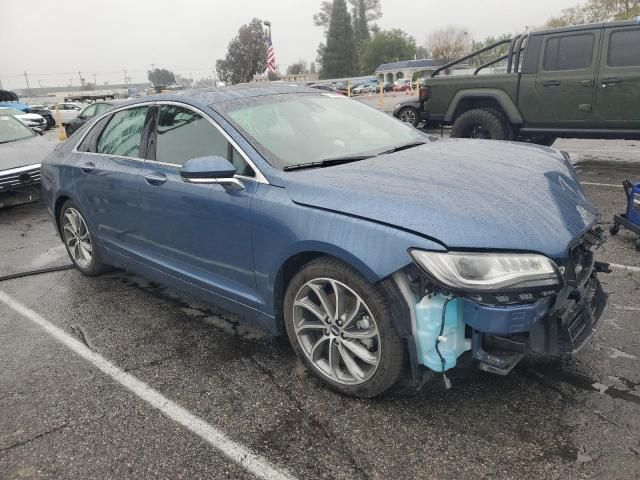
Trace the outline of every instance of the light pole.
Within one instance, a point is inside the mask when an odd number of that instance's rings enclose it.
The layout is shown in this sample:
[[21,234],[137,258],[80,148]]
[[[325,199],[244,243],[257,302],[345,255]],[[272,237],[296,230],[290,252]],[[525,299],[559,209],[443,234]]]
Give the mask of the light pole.
[[270,38],[271,40],[271,27],[272,23],[269,21],[265,20],[263,23],[268,29],[269,40]]

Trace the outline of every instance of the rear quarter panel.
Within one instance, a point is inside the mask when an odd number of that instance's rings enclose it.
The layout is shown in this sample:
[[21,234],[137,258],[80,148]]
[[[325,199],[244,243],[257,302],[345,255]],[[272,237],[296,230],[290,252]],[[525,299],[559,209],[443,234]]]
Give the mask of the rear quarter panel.
[[429,99],[425,103],[425,110],[431,114],[442,115],[446,114],[454,98],[459,91],[466,90],[489,89],[504,91],[513,104],[516,104],[517,100],[518,76],[514,74],[503,74],[499,75],[468,75],[436,77],[427,79],[425,83],[430,89]]

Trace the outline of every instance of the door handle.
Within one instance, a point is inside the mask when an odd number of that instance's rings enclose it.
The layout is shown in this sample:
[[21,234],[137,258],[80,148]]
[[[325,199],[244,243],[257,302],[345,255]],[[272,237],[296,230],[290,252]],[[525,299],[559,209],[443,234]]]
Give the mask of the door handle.
[[544,81],[543,84],[544,87],[559,86],[561,85],[561,82],[557,80],[547,80],[549,81]]
[[581,85],[585,87],[592,87],[593,85],[593,80],[589,80],[591,79],[587,80],[583,80],[581,81]]
[[612,78],[608,78],[602,79],[602,84],[603,86],[621,83],[622,80],[619,78],[614,78],[616,77]]
[[159,186],[163,184],[167,181],[167,177],[165,175],[161,174],[149,174],[144,177],[146,182],[150,185],[155,186]]
[[91,172],[95,169],[95,164],[92,162],[88,162],[84,164],[80,167],[80,168],[83,173],[87,174]]

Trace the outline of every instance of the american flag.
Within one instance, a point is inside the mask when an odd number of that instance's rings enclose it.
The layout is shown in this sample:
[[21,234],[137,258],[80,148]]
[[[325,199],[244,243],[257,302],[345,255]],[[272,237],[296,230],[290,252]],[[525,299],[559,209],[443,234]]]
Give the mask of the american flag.
[[276,68],[275,51],[272,44],[271,35],[269,34],[268,42],[267,59],[267,69],[273,73],[276,73]]

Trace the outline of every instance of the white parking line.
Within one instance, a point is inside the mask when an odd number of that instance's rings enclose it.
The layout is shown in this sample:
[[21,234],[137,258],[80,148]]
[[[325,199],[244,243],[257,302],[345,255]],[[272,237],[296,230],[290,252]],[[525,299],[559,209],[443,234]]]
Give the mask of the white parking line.
[[618,188],[622,189],[622,184],[610,184],[604,183],[584,182],[579,182],[583,185],[598,186],[605,187]]
[[259,478],[267,480],[295,480],[286,471],[279,469],[272,465],[265,459],[241,444],[232,440],[219,430],[208,423],[162,395],[162,394],[134,376],[124,371],[71,336],[35,312],[0,290],[0,301],[44,330],[56,340],[93,365],[141,399],[157,409],[164,415],[182,425],[221,452],[225,457],[241,466]]

